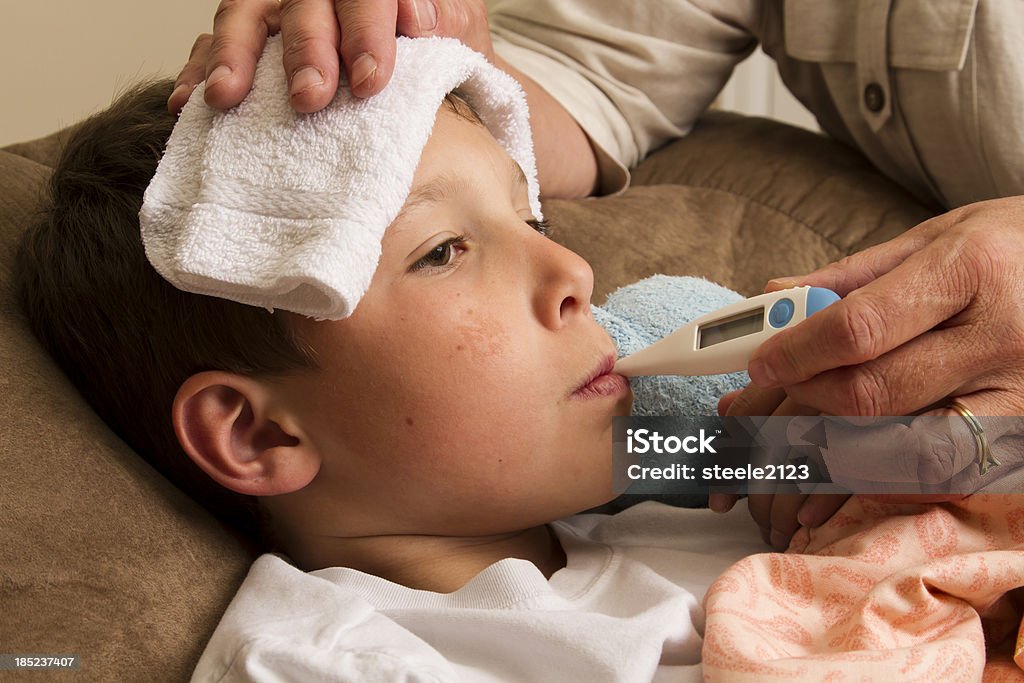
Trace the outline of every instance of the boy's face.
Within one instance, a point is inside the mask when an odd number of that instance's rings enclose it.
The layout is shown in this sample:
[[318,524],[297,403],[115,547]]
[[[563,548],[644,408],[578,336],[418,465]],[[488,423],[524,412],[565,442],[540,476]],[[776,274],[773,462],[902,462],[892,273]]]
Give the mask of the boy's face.
[[626,379],[608,374],[615,356],[615,345],[589,312],[593,272],[582,258],[551,241],[532,226],[525,181],[517,166],[483,126],[463,119],[442,105],[403,212],[385,233],[380,262],[369,289],[349,319],[320,323],[296,316],[292,320],[300,336],[315,350],[320,369],[284,380],[284,394],[302,420],[301,430],[322,456],[321,471],[303,494],[315,496],[316,517],[308,522],[330,534],[330,520],[344,517],[347,532],[475,535],[522,529],[586,509],[611,499],[611,417],[629,413],[632,398]]

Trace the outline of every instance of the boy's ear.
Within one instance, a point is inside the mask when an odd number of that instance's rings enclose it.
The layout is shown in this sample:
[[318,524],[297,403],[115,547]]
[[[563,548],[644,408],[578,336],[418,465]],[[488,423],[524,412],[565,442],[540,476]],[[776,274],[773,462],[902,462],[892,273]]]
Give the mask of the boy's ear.
[[306,486],[318,473],[321,461],[310,442],[280,418],[288,416],[282,413],[272,414],[272,396],[265,386],[252,378],[221,371],[204,371],[192,376],[181,385],[173,401],[172,420],[178,440],[191,459],[212,478],[226,488],[245,495],[268,496],[294,492]]

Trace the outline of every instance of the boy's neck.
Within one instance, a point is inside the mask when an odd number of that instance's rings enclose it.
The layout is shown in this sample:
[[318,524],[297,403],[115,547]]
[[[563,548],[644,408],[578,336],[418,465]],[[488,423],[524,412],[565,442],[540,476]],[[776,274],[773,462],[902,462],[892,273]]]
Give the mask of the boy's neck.
[[303,570],[310,571],[331,566],[342,566],[365,572],[414,589],[445,593],[456,591],[490,565],[505,558],[524,559],[534,563],[547,578],[565,566],[566,558],[561,545],[552,529],[545,525],[511,533],[484,537],[447,537],[412,535],[397,535],[351,538],[304,538],[290,549],[290,558]]

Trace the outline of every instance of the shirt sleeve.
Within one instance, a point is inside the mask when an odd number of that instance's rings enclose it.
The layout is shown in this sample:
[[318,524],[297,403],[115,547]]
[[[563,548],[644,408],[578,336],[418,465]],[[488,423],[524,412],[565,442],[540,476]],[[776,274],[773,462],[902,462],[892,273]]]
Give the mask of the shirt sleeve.
[[729,78],[734,65],[750,54],[756,43],[751,29],[758,16],[755,0],[660,0],[656,2],[596,2],[589,0],[489,0],[489,19],[496,52],[558,100],[581,126],[596,151],[601,177],[600,193],[607,194],[622,190],[629,184],[628,169],[665,142],[688,133],[697,117],[708,107]]

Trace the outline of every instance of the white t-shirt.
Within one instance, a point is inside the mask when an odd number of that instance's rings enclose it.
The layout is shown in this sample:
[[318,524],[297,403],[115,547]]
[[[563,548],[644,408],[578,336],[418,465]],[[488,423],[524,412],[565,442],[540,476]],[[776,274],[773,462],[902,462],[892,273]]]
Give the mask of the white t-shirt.
[[646,502],[613,516],[592,514],[575,516],[552,524],[564,549],[568,564],[547,580],[532,562],[507,558],[489,566],[459,590],[446,594],[411,589],[353,569],[333,568],[304,573],[277,555],[264,555],[255,562],[212,637],[194,673],[193,681],[588,681],[701,681],[702,599],[709,585],[735,560],[767,549],[742,504],[727,515]]

